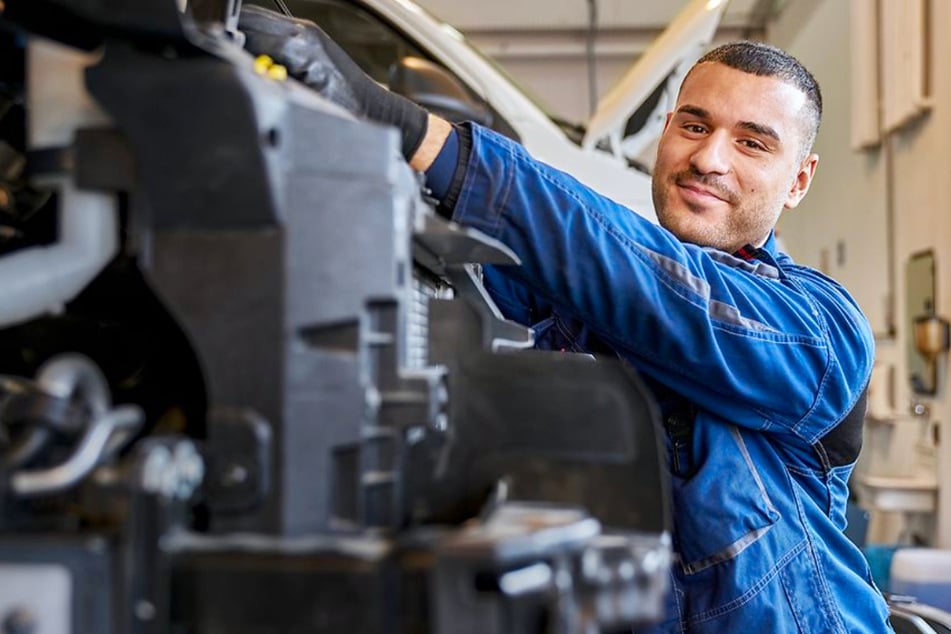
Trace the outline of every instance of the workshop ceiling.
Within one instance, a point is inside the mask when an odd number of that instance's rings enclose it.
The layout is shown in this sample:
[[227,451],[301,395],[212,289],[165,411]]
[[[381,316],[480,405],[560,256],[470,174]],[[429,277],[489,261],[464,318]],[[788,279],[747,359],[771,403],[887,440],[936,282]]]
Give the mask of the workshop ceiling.
[[[562,31],[587,27],[592,1],[596,9],[599,30],[623,30],[648,35],[663,29],[678,12],[687,4],[688,0],[566,0],[482,0],[476,3],[453,0],[416,0],[422,5],[457,28],[467,33],[514,31]],[[790,0],[731,0],[722,26],[739,32],[754,33],[763,27],[766,20]]]

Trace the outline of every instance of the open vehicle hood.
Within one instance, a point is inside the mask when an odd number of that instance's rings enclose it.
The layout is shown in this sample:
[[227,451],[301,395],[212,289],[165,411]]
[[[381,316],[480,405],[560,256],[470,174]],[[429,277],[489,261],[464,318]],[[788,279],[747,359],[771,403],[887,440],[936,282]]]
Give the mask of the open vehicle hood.
[[[659,137],[664,125],[666,115],[673,107],[684,76],[694,62],[706,52],[730,0],[691,0],[632,66],[616,85],[601,99],[595,113],[589,122],[581,147],[589,150],[597,147],[608,151],[619,158],[635,160]],[[643,126],[631,121],[635,118],[644,120]]]

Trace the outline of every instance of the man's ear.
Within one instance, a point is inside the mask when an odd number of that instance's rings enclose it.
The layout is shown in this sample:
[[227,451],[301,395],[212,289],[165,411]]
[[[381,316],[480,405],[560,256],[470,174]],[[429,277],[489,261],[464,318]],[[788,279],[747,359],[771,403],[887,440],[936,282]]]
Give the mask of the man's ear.
[[797,207],[808,191],[815,173],[819,158],[816,153],[810,153],[802,162],[790,189],[785,204],[785,208],[790,209]]

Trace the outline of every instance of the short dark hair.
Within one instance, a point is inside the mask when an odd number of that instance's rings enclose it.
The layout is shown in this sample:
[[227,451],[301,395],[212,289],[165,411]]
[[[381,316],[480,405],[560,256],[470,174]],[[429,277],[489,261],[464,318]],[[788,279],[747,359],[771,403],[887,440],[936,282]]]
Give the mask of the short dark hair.
[[812,74],[795,58],[781,49],[765,43],[756,41],[737,41],[718,46],[701,57],[694,66],[707,62],[716,62],[747,73],[779,79],[796,87],[806,96],[806,108],[804,124],[804,141],[802,151],[803,158],[811,150],[818,132],[822,114],[822,98],[819,86]]

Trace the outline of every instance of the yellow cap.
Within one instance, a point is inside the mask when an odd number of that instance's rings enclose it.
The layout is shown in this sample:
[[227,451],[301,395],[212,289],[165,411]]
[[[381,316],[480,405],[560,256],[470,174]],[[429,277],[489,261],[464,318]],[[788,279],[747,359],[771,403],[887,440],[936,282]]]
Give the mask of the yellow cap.
[[282,65],[278,64],[273,64],[267,71],[266,75],[271,79],[279,81],[283,81],[287,79],[288,75],[286,67]]
[[254,59],[253,69],[259,74],[265,75],[273,65],[273,61],[268,55],[260,55]]

